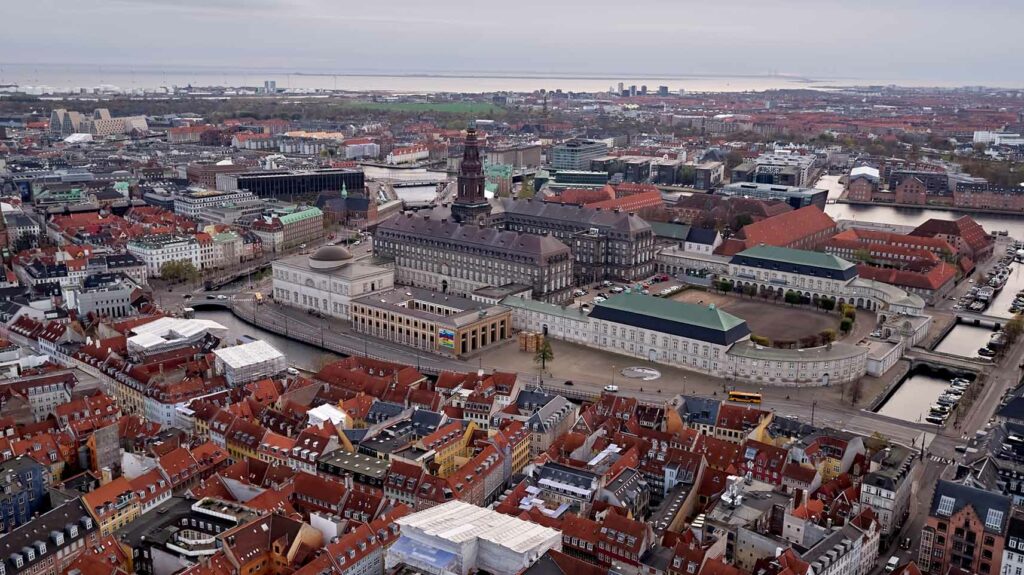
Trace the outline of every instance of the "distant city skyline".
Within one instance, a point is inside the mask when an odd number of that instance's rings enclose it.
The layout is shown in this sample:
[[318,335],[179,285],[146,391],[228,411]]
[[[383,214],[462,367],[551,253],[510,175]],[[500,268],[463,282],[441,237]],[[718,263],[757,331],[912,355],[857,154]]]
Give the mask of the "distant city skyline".
[[1008,0],[982,0],[970,3],[916,0],[856,2],[784,0],[769,3],[747,0],[715,4],[682,0],[640,0],[626,4],[601,0],[520,1],[513,4],[444,0],[425,2],[402,0],[353,6],[321,0],[7,0],[4,19],[17,25],[7,27],[2,60],[7,65],[42,65],[74,62],[96,66],[271,69],[329,73],[482,73],[555,75],[559,74],[643,77],[681,75],[757,76],[787,75],[808,78],[966,85],[1021,86],[1024,62],[1013,58],[1018,23],[1024,20],[1024,5]]

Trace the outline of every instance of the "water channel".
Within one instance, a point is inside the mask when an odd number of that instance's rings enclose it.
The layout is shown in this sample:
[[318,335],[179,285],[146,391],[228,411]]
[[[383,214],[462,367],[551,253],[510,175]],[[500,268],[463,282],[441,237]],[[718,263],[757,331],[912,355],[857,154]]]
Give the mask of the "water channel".
[[[325,354],[332,358],[337,357],[316,347],[292,340],[249,324],[225,310],[196,310],[196,317],[214,320],[227,327],[232,338],[248,335],[265,340],[286,355],[290,364],[306,370],[316,370]],[[949,379],[918,372],[909,376],[877,412],[910,421],[923,420],[930,406],[946,387]],[[956,218],[963,214],[944,210],[901,208],[881,205],[867,206],[853,206],[842,204],[828,204],[826,211],[835,219],[846,219],[887,223],[905,226],[915,226],[930,218]],[[967,357],[976,357],[978,349],[988,342],[993,329],[982,326],[959,324],[935,347],[936,351]],[[1006,286],[995,299],[985,314],[1010,318],[1009,306],[1018,291],[1024,288],[1024,265],[1019,264],[1014,267]],[[994,215],[976,215],[972,216],[989,231],[1007,229],[1014,238],[1024,238],[1024,218]],[[821,178],[815,187],[829,189],[829,199],[837,198],[843,189],[838,177],[826,175]],[[438,177],[433,173],[382,168],[380,176],[396,176],[400,172],[406,172],[400,176],[409,179]]]
[[[836,203],[827,205],[825,211],[835,220],[845,220],[886,223],[902,226],[917,226],[932,218],[953,220],[967,214],[963,212],[929,208],[902,208],[879,204],[867,206]],[[1024,218],[1013,215],[991,214],[968,214],[988,231],[1008,230],[1010,236],[1019,239],[1024,237]],[[843,187],[837,175],[825,175],[820,178],[814,187],[829,190],[828,199],[838,199],[842,192]]]
[[914,370],[905,377],[898,387],[883,405],[875,411],[880,414],[912,422],[924,422],[929,413],[930,407],[949,386],[954,374],[943,372],[933,372],[927,369]]
[[293,340],[250,324],[235,316],[230,310],[196,310],[195,314],[196,318],[215,321],[225,326],[228,330],[227,343],[233,343],[238,338],[245,335],[264,340],[286,356],[289,364],[303,370],[312,371],[318,371],[325,357],[329,360],[340,359],[337,355],[308,344]]
[[934,349],[934,351],[955,355],[967,358],[978,358],[978,349],[986,346],[994,330],[990,327],[967,324],[958,324],[946,335]]

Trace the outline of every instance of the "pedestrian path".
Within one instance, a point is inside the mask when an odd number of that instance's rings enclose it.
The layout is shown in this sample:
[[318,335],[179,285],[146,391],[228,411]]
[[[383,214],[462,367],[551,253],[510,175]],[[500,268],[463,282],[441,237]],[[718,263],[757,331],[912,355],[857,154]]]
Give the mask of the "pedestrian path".
[[935,455],[930,455],[929,458],[930,460],[948,465],[956,462],[952,459],[945,458]]

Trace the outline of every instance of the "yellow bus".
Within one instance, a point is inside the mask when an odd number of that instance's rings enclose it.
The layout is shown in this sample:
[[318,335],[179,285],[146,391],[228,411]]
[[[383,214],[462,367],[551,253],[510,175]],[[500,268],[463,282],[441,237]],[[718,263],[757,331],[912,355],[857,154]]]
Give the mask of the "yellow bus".
[[260,292],[255,292],[255,301],[257,305],[259,305],[263,303],[263,294]]
[[761,394],[757,393],[742,392],[736,391],[730,391],[728,395],[728,400],[735,402],[744,403],[761,404],[762,400]]

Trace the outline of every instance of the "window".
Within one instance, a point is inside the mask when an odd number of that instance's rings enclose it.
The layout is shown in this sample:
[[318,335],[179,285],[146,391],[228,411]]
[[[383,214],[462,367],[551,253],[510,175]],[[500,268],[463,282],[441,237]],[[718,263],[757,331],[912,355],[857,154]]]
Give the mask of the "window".
[[1000,530],[1004,515],[1003,511],[999,510],[991,509],[988,512],[985,522],[986,529]]
[[953,509],[955,503],[955,499],[951,497],[947,496],[941,496],[940,501],[937,508],[937,512],[939,515],[950,516],[952,515]]

